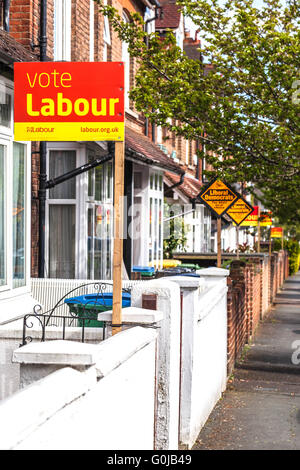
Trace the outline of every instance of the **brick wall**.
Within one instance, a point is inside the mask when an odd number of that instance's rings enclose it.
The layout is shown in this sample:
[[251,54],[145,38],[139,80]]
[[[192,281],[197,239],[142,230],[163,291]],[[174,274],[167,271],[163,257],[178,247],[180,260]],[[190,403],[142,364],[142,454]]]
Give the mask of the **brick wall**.
[[84,62],[89,61],[90,47],[90,4],[89,0],[72,0],[72,13],[71,28],[72,32],[71,43],[71,60],[74,61]]
[[245,268],[245,264],[240,264],[231,263],[234,265],[230,273],[230,278],[228,278],[228,318],[227,322],[228,334],[228,371],[232,370],[236,361],[239,357],[242,351],[244,345],[247,341],[247,329],[248,323],[247,319],[246,298]]
[[232,371],[236,362],[240,357],[245,346],[252,338],[260,321],[270,309],[276,294],[288,275],[288,257],[286,252],[281,251],[268,256],[248,259],[247,262],[239,261],[233,261],[231,265],[230,274],[228,281],[228,295],[227,299],[228,319],[228,375]]

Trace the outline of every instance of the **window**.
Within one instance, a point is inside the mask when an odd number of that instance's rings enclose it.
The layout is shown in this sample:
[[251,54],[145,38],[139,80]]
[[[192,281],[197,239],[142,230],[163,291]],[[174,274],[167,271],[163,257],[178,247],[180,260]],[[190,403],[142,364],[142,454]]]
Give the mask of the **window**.
[[[130,56],[128,48],[128,43],[123,41],[122,46],[122,61],[124,62],[125,72],[124,83],[125,81],[125,109],[129,109],[130,105],[129,99],[130,83]],[[123,12],[123,20],[125,23],[129,23],[129,19],[127,15]]]
[[163,252],[163,179],[162,174],[151,172],[149,178],[150,178],[149,205],[149,263],[160,268],[162,266]]
[[[76,212],[76,178],[72,178],[50,189],[48,202],[49,206],[49,270],[49,277],[54,278],[75,278],[75,234]],[[51,150],[49,153],[49,175],[50,179],[66,173],[76,168],[76,150]]]
[[[103,61],[107,61],[108,59],[109,54],[108,53],[109,47],[111,46],[111,42],[110,29],[108,17],[104,16],[104,20],[103,37],[104,42],[103,53]],[[107,5],[107,0],[104,0],[104,5]]]
[[189,140],[188,155],[188,165],[191,166],[193,165],[193,141]]
[[4,87],[0,87],[0,126],[5,126],[3,127],[11,128],[12,108],[12,97],[11,93],[7,91]]
[[25,145],[13,142],[13,182],[12,186],[13,194],[13,288],[24,286],[26,281],[25,278],[25,252],[26,232],[25,209],[25,183],[26,185]]
[[[87,275],[88,279],[112,279],[112,263],[113,241],[113,203],[112,196],[113,192],[112,187],[112,163],[109,162],[89,171],[88,180],[88,198],[89,200],[87,208]],[[95,160],[96,154],[89,152],[89,161]]]
[[54,0],[54,61],[71,61],[71,0]]
[[[30,144],[13,141],[12,127],[13,85],[2,76],[0,87],[0,292],[4,292],[5,299],[16,296],[15,291],[19,294],[29,293],[29,279],[30,229],[29,213],[30,195],[27,188],[30,183]],[[11,303],[13,310],[6,309],[2,312],[10,318],[24,307],[21,301],[22,306]]]
[[13,98],[13,94],[12,90],[3,80],[0,84],[0,132],[12,134],[12,114]]

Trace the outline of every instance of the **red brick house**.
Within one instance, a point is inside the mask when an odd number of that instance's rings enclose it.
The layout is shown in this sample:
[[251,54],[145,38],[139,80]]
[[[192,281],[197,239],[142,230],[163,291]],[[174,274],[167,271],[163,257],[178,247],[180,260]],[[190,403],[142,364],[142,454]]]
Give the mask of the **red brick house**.
[[[111,279],[112,255],[113,165],[111,161],[47,190],[46,194],[44,226],[39,210],[40,184],[41,173],[47,181],[75,169],[108,153],[110,148],[107,142],[46,142],[45,171],[41,171],[40,143],[31,144],[31,264],[31,275],[60,278],[99,279]],[[169,203],[182,205],[193,203],[195,195],[202,185],[201,166],[196,157],[197,142],[188,142],[183,139],[167,134],[165,130],[149,124],[143,115],[137,113],[126,92],[126,138],[125,195],[127,199],[127,224],[124,242],[124,261],[129,277],[133,265],[151,265],[161,266],[163,255],[163,236],[164,196]],[[92,0],[11,0],[9,12],[5,17],[9,23],[9,31],[5,32],[32,57],[39,58],[40,46],[44,44],[46,61],[116,61],[121,60],[125,62],[125,92],[129,90],[133,83],[137,64],[129,55],[126,43],[122,43],[110,26],[108,20],[100,14],[96,3]],[[210,216],[201,204],[196,206],[187,215],[188,250],[197,251],[209,250],[210,245]],[[184,19],[173,2],[162,1],[165,19],[147,22],[149,27],[160,31],[171,26],[182,48],[184,43]],[[158,0],[111,0],[125,21],[130,21],[130,15],[137,11],[146,19],[154,19]],[[41,250],[40,233],[45,236],[45,243]],[[42,26],[42,5],[46,12]],[[7,8],[8,2],[2,2]]]
[[[174,213],[181,214],[185,214],[182,219],[185,226],[185,235],[187,239],[185,249],[190,252],[206,252],[211,250],[211,216],[209,211],[201,204],[195,204],[195,199],[203,187],[202,170],[203,162],[197,158],[196,152],[198,148],[201,148],[201,142],[197,142],[192,140],[188,141],[182,137],[176,137],[174,133],[170,133],[163,129],[158,129],[157,134],[157,143],[185,172],[184,178],[181,178],[177,175],[167,172],[164,177],[166,202],[173,207],[177,207]],[[157,18],[155,25],[156,31],[163,38],[167,30],[172,30],[176,38],[177,44],[192,60],[200,60],[200,54],[199,50],[200,42],[196,37],[196,40],[190,38],[188,32],[185,28],[184,18],[174,0],[161,0],[161,4],[163,8],[163,18]]]
[[[112,187],[113,181],[112,162],[108,162],[47,191],[45,214],[45,246],[44,253],[39,252],[38,227],[40,222],[38,208],[40,161],[39,153],[32,153],[32,276],[38,275],[42,256],[45,268],[43,274],[47,277],[65,278],[106,279],[111,277],[112,245]],[[125,192],[128,208],[128,229],[124,243],[124,260],[129,276],[133,264],[145,265],[162,259],[163,195],[163,175],[165,170],[180,176],[183,172],[182,168],[155,145],[147,135],[153,134],[144,117],[136,112],[132,104],[126,96],[126,143]],[[97,5],[93,0],[48,0],[46,19],[47,26],[46,41],[47,60],[62,61],[125,61],[125,92],[133,84],[136,64],[129,56],[127,45],[121,42],[104,17],[98,12]],[[47,179],[56,177],[74,169],[108,152],[108,145],[104,142],[56,142],[47,144]],[[10,35],[29,50],[38,50],[40,35],[40,2],[32,0],[22,1],[12,0],[10,10]],[[130,21],[130,15],[136,11],[147,18],[155,17],[156,0],[146,1],[112,1],[125,21]],[[141,222],[146,219],[150,221],[150,228]],[[38,152],[38,145],[32,149]]]

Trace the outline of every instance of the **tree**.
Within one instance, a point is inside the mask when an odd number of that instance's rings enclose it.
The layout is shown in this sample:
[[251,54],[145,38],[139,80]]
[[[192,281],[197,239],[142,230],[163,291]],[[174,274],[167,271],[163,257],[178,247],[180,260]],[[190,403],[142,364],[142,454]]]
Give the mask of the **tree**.
[[[106,7],[98,0],[101,11],[110,17],[112,26],[118,33],[120,38],[128,42],[131,55],[137,58],[140,65],[131,94],[137,108],[157,124],[164,126],[187,138],[199,140],[203,145],[198,158],[205,158],[212,166],[214,175],[218,175],[230,182],[244,181],[251,182],[250,190],[260,189],[266,201],[271,202],[273,212],[295,213],[290,207],[291,197],[296,207],[300,207],[300,164],[299,160],[300,138],[299,128],[300,94],[297,90],[300,66],[300,9],[298,1],[289,1],[284,5],[278,0],[265,0],[264,7],[256,8],[253,0],[231,0],[223,3],[218,0],[178,0],[177,3],[201,30],[203,41],[200,51],[202,60],[191,60],[177,47],[175,38],[171,31],[161,40],[157,34],[148,35],[144,32],[142,20],[139,15],[133,15],[132,22],[125,25],[112,7]],[[170,118],[176,121],[176,125],[170,125]]]

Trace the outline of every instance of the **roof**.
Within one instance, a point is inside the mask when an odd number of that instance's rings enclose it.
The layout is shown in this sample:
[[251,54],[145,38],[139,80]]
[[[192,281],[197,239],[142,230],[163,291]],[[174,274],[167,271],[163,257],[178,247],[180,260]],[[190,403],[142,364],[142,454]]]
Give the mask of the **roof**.
[[[202,183],[191,175],[186,174],[183,183],[176,188],[176,190],[180,191],[182,194],[190,199],[194,199],[201,191],[203,187]],[[177,183],[180,181],[180,177],[176,175],[166,172],[165,176],[167,179],[172,185]]]
[[131,157],[138,161],[151,165],[155,165],[168,171],[180,175],[184,173],[181,167],[178,165],[169,157],[156,146],[150,139],[143,135],[126,126],[125,136],[126,154],[127,157]]
[[1,29],[0,30],[0,60],[6,64],[11,65],[15,62],[30,62],[39,60],[36,54],[33,53],[28,50],[22,45],[16,41],[13,37],[9,35],[9,33]]
[[163,2],[161,2],[163,10],[163,18],[161,19],[156,19],[155,24],[155,28],[158,30],[170,28],[173,29],[177,29],[179,26],[182,12],[179,10],[179,6],[173,3],[169,4],[163,4]]
[[183,49],[186,54],[190,59],[199,61],[200,59],[200,49],[201,45],[200,40],[194,40],[191,38],[187,38],[186,40],[185,38],[183,45]]

